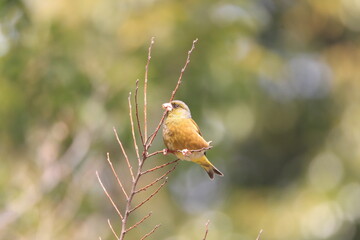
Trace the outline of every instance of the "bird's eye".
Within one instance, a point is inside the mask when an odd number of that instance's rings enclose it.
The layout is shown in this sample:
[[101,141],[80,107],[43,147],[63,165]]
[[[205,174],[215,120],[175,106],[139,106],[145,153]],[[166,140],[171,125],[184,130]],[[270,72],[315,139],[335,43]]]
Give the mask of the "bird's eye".
[[173,104],[173,108],[178,108],[180,106],[177,104]]

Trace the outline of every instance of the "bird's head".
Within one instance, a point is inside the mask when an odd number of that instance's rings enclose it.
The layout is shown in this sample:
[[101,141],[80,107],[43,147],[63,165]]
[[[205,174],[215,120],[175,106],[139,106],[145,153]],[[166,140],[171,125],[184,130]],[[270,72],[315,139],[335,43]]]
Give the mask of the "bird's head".
[[168,103],[165,103],[161,106],[167,111],[167,115],[168,117],[185,118],[191,118],[191,113],[189,107],[183,102],[179,100],[174,100]]

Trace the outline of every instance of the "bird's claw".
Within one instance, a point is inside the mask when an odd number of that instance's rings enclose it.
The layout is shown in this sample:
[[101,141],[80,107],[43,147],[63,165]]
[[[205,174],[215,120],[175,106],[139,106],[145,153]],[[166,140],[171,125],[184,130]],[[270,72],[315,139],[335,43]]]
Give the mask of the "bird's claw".
[[168,149],[164,149],[162,150],[163,154],[163,155],[167,155],[169,151]]
[[167,111],[171,111],[173,108],[171,104],[172,103],[164,103],[163,105],[162,103],[162,108],[166,110]]
[[182,151],[181,149],[181,153],[185,156],[187,156],[191,155],[191,151],[190,151],[187,149],[183,149]]

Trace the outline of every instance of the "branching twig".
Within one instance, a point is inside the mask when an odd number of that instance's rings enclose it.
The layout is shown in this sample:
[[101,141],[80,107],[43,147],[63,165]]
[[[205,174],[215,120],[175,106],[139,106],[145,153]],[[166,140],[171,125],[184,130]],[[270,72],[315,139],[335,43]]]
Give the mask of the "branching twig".
[[151,194],[148,198],[144,200],[135,207],[130,210],[129,209],[129,213],[133,212],[134,211],[140,207],[147,202],[158,193],[163,186],[167,183],[167,177],[166,180]]
[[[151,52],[154,42],[154,38],[152,38],[149,48],[147,61],[145,69],[144,92],[144,131],[142,132],[139,113],[138,94],[139,84],[139,80],[136,81],[135,98],[135,111],[137,124],[137,128],[142,144],[142,154],[140,155],[136,137],[133,117],[132,113],[131,92],[128,97],[129,115],[131,126],[132,137],[138,163],[134,171],[131,163],[115,128],[113,129],[118,143],[125,158],[131,177],[131,189],[126,191],[118,175],[115,170],[108,154],[107,155],[107,160],[120,187],[126,198],[125,208],[121,212],[118,208],[103,184],[97,171],[96,173],[98,180],[106,195],[112,204],[121,219],[121,230],[120,235],[117,235],[108,219],[109,226],[115,237],[119,240],[123,240],[128,232],[138,226],[151,216],[152,213],[150,213],[130,227],[127,227],[128,219],[132,212],[136,210],[152,199],[156,195],[167,182],[168,175],[175,170],[177,164],[163,174],[146,185],[144,187],[138,188],[140,177],[146,174],[165,167],[179,161],[179,159],[160,165],[154,167],[150,169],[143,170],[146,159],[165,152],[163,151],[158,151],[148,154],[149,149],[160,128],[163,123],[166,113],[165,111],[160,121],[152,134],[148,138],[147,119],[147,94],[148,72],[151,56]],[[144,200],[143,200],[134,207],[132,207],[133,201],[135,194],[145,191],[163,179],[165,179],[154,192],[153,192]],[[192,47],[188,52],[187,58],[184,66],[181,70],[181,72],[175,88],[172,92],[170,99],[172,101],[182,81],[183,74],[190,61],[191,54],[195,47],[197,39],[193,41]],[[153,234],[160,225],[156,225],[152,230],[140,239],[143,240]],[[211,146],[206,148],[195,150],[188,150],[192,152],[204,151],[211,148]]]
[[156,225],[151,231],[143,236],[140,240],[144,240],[145,239],[155,232],[155,230],[161,226],[162,225]]
[[173,168],[168,171],[158,178],[154,180],[154,181],[143,187],[138,190],[135,191],[135,195],[136,194],[142,191],[146,191],[147,189],[155,184],[164,178],[168,175],[173,171],[174,171],[177,166],[177,163]]
[[118,209],[116,205],[111,197],[104,186],[101,180],[97,171],[96,170],[96,174],[99,182],[104,191],[108,198],[111,202],[113,206],[120,217],[122,221],[123,220],[123,216],[119,210]]
[[162,168],[177,162],[181,159],[177,159],[175,160],[174,160],[170,162],[160,165],[145,171],[141,173],[141,175],[145,175],[146,174]]
[[[167,151],[163,150],[157,151],[147,155],[148,158],[156,155],[161,153],[164,154],[169,153],[173,153],[173,154],[177,152],[183,153],[182,152],[182,150],[178,150],[174,151],[167,149],[165,150]],[[188,150],[189,153],[198,152],[200,152],[211,149],[214,146],[207,146],[209,147],[205,147],[200,149],[190,150]]]
[[110,159],[109,153],[107,153],[107,160],[112,170],[114,175],[116,178],[118,183],[124,194],[126,198],[127,200],[128,198],[128,196],[123,186],[123,185],[120,180],[116,172]]
[[132,226],[127,229],[126,232],[128,232],[134,228],[136,227],[143,222],[152,215],[152,212],[149,213],[149,214],[145,216],[139,221]]
[[148,159],[149,158],[156,155],[160,154],[164,154],[164,150],[159,150],[161,151],[156,151],[152,153],[147,155]]
[[128,157],[124,148],[122,144],[122,143],[119,138],[116,130],[114,126],[113,130],[114,132],[119,145],[120,146],[122,151],[127,163],[128,167],[129,170],[133,181],[134,181],[134,176],[131,164],[130,163]]

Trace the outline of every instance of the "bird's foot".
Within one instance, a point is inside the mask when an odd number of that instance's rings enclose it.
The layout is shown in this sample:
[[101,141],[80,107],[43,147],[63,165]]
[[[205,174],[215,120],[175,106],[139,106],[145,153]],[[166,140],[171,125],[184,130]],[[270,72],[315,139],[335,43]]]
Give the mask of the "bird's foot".
[[162,150],[163,154],[163,155],[167,155],[169,152],[169,150],[168,149],[164,149]]
[[173,108],[171,104],[172,103],[164,103],[163,105],[162,103],[162,108],[166,110],[167,111],[171,111]]
[[190,151],[187,149],[183,149],[182,151],[181,149],[181,153],[185,156],[187,156],[191,155],[191,151]]

